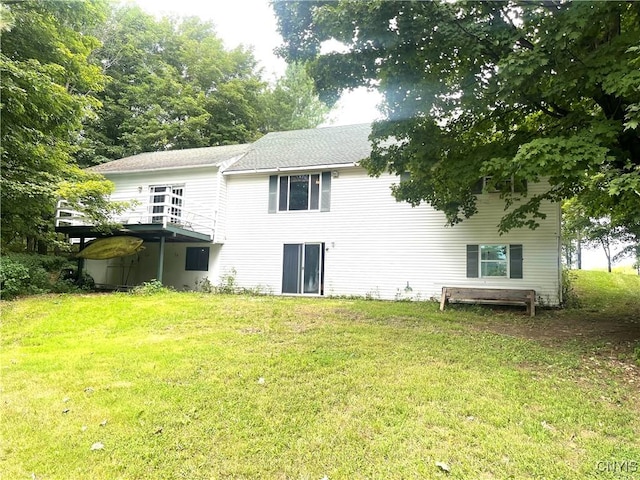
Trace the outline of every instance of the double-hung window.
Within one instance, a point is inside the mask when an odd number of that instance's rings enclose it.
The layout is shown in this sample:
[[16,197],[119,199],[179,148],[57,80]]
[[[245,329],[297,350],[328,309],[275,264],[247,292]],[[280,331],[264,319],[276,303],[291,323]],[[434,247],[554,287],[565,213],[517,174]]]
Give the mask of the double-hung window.
[[467,278],[504,278],[519,279],[523,278],[523,246],[520,244],[487,244],[481,245],[476,244],[472,245],[467,245]]
[[320,211],[325,212],[330,210],[331,192],[331,171],[319,173],[301,173],[289,175],[272,175],[269,179],[269,213],[293,211]]
[[279,181],[279,211],[296,210],[319,210],[320,202],[320,174],[301,174],[297,175],[280,176]]

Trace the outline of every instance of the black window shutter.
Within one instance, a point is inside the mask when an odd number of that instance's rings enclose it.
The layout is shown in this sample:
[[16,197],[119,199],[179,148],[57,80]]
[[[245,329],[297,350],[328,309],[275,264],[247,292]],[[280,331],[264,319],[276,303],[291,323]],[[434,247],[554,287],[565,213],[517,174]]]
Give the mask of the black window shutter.
[[322,172],[322,181],[321,204],[321,211],[324,212],[330,211],[331,193],[331,171]]
[[268,213],[276,213],[277,205],[277,189],[278,175],[271,175],[269,178],[269,194]]
[[510,278],[520,279],[523,278],[523,246],[520,244],[512,244],[509,246],[510,256]]
[[478,278],[479,274],[478,272],[479,268],[479,245],[467,245],[467,278]]

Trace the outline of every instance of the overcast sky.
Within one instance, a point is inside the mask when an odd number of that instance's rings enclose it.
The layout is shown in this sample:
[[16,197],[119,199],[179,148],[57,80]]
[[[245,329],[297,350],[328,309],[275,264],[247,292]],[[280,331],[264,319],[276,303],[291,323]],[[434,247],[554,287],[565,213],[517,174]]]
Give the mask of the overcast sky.
[[[128,0],[132,3],[136,3],[146,11],[159,17],[164,15],[195,16],[212,21],[216,26],[217,33],[223,40],[227,48],[233,48],[239,45],[252,46],[255,56],[264,70],[264,79],[271,81],[284,73],[286,66],[285,62],[274,55],[273,50],[282,42],[277,30],[275,17],[267,0]],[[329,123],[333,125],[369,122],[379,117],[376,106],[380,99],[379,94],[360,89],[357,91],[345,94],[331,114]]]

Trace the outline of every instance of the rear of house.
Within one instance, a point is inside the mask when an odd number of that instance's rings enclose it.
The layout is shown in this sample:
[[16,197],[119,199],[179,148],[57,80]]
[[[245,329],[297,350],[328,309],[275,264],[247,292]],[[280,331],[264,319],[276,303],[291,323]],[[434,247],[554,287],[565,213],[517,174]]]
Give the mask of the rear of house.
[[[277,294],[308,295],[352,295],[386,299],[427,299],[440,296],[442,286],[467,286],[535,289],[540,303],[554,305],[559,304],[559,249],[560,215],[558,205],[547,204],[542,207],[547,216],[538,230],[516,229],[500,237],[496,226],[504,213],[503,204],[496,192],[479,195],[479,213],[455,227],[446,227],[444,214],[425,205],[414,208],[391,197],[390,187],[401,180],[391,174],[372,179],[357,162],[369,153],[369,125],[352,126],[270,134],[255,143],[252,150],[226,170],[228,223],[220,256],[220,273],[233,274],[238,285]],[[539,193],[545,185],[529,185],[529,193]]]
[[[443,286],[462,286],[535,289],[540,304],[557,305],[560,301],[560,206],[548,203],[541,207],[546,216],[537,230],[515,229],[500,237],[496,226],[504,213],[504,204],[497,193],[479,193],[477,215],[453,227],[446,226],[445,215],[426,205],[414,207],[394,199],[389,188],[401,178],[387,174],[373,179],[358,163],[370,154],[370,124],[270,133],[253,144],[157,153],[131,157],[95,168],[116,183],[115,200],[138,200],[138,204],[126,217],[121,233],[144,237],[145,250],[134,255],[108,260],[87,260],[86,267],[97,283],[133,285],[156,278],[177,289],[194,289],[205,280],[217,284],[230,275],[239,286],[273,294],[329,296],[351,295],[385,299],[428,299],[439,296]],[[539,193],[549,185],[529,184],[529,194]]]

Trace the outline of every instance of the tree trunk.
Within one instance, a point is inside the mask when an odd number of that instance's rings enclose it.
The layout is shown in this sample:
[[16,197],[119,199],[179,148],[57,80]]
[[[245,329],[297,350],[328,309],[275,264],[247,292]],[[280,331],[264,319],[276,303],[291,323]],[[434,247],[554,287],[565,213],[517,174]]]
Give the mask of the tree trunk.
[[576,252],[577,260],[577,269],[580,270],[582,269],[582,246],[581,237],[580,233],[578,233],[577,240],[577,248]]

